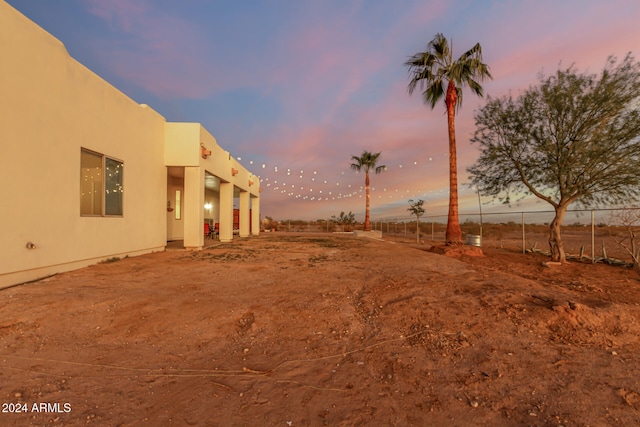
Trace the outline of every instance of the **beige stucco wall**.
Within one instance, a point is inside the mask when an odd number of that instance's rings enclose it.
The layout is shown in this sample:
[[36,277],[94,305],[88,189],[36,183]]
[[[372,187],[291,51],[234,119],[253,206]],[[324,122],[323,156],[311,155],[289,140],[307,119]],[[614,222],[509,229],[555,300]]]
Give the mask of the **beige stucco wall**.
[[[87,265],[109,257],[138,254],[161,249],[165,247],[167,174],[164,164],[164,145],[165,119],[150,108],[138,104],[71,57],[61,43],[3,1],[0,1],[0,142],[0,192],[2,235],[0,249],[0,287]],[[81,146],[124,162],[124,217],[80,217],[80,154]],[[36,249],[26,249],[27,242],[34,242]]]
[[[241,191],[250,194],[254,216],[259,215],[259,179],[219,146],[213,136],[198,123],[170,123],[148,106],[138,104],[70,56],[63,44],[6,3],[0,0],[0,179],[0,222],[3,226],[0,249],[0,288],[92,264],[109,258],[143,254],[164,249],[167,239],[177,238],[194,248],[202,247],[204,215],[228,217],[233,208],[233,194]],[[123,215],[119,217],[89,217],[80,215],[80,160],[82,147],[124,163]],[[225,190],[205,194],[204,179],[207,172],[221,179]],[[176,221],[166,204],[174,198],[177,189],[182,190],[181,219]],[[205,212],[204,201],[218,196],[218,203],[211,212]],[[213,153],[206,158],[201,157],[201,143]],[[231,239],[231,230],[227,223],[224,235]],[[182,176],[177,178],[171,174],[176,167]]]
[[[215,138],[199,123],[173,122],[167,122],[165,126],[165,162],[167,166],[198,166],[227,182],[231,182],[238,188],[257,196],[259,192],[259,180],[255,177],[253,185],[249,186],[249,177],[254,177],[253,173],[246,168],[226,150],[219,146]],[[212,153],[206,159],[202,158],[200,148],[201,143]],[[237,175],[232,176],[232,168],[238,171]]]

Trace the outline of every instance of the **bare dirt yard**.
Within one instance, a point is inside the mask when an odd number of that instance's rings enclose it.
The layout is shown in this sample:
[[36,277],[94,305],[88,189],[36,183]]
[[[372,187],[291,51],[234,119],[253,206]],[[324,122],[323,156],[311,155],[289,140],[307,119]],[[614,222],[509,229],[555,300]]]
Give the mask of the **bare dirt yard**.
[[223,244],[212,240],[202,252],[174,250],[105,263],[0,291],[0,425],[5,426],[428,426],[640,426],[640,281],[636,272],[626,268],[573,262],[562,266],[544,267],[545,256],[535,254],[524,255],[509,249],[484,249],[484,256],[453,258],[425,251],[428,246],[327,234],[294,234],[277,232]]

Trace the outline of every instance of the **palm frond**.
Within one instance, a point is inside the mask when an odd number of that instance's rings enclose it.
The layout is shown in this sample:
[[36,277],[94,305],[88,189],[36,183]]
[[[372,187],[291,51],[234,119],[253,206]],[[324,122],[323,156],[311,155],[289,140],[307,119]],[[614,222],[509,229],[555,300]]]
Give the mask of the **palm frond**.
[[482,48],[478,42],[470,49],[464,53],[454,62],[452,57],[450,44],[443,34],[437,33],[435,37],[428,43],[426,51],[417,53],[408,59],[404,65],[408,67],[410,78],[408,86],[408,92],[411,96],[418,86],[422,91],[423,102],[433,109],[438,102],[445,97],[447,86],[450,80],[454,83],[458,95],[456,109],[460,108],[462,101],[462,90],[463,86],[469,86],[473,93],[482,98],[483,91],[480,81],[492,78],[489,68],[482,60]]
[[457,95],[456,100],[456,111],[457,113],[462,105],[463,97],[463,91],[461,87],[456,86],[456,91]]
[[482,58],[482,49],[480,44],[476,43],[473,47],[466,52],[462,54],[458,60],[463,62],[467,60],[467,58],[478,57]]
[[[367,174],[370,169],[375,168],[377,174],[379,173],[387,167],[381,166],[376,167],[376,164],[382,152],[372,153],[365,150],[361,156],[352,156],[352,162],[350,166],[352,170],[357,171],[364,170]],[[379,172],[378,169],[382,169]]]
[[444,98],[446,91],[445,81],[441,79],[432,82],[423,93],[423,97],[425,104],[428,104],[433,109],[439,100]]
[[446,58],[450,57],[450,51],[447,39],[442,33],[438,33],[434,38],[427,46],[436,53],[438,57],[442,58]]
[[358,172],[362,169],[363,163],[361,158],[357,156],[353,155],[351,159],[353,163],[350,164],[350,168],[355,171],[359,171]]

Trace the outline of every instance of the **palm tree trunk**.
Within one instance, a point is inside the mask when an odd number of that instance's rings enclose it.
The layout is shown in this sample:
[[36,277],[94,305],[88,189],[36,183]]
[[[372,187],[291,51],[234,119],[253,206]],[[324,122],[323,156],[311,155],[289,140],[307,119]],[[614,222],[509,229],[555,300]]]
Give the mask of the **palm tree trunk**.
[[446,230],[445,243],[448,245],[463,245],[461,228],[459,224],[458,205],[457,165],[456,143],[455,134],[455,110],[457,98],[457,92],[454,84],[451,80],[448,85],[446,97],[447,114],[448,122],[449,154],[450,182],[448,220]]
[[371,231],[370,216],[370,184],[369,175],[367,171],[366,174],[365,183],[366,203],[365,218],[364,227],[363,231]]

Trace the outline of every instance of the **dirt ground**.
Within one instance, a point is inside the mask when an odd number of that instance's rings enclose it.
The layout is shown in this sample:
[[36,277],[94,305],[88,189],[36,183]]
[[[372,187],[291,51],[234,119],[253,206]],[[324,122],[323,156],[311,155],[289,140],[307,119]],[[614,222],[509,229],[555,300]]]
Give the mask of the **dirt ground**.
[[640,276],[628,268],[572,262],[562,266],[545,267],[545,256],[484,247],[484,256],[453,258],[424,251],[429,246],[336,235],[298,235],[277,232],[223,244],[214,241],[202,252],[172,250],[98,265],[0,291],[0,425],[5,426],[413,426],[640,426]]

